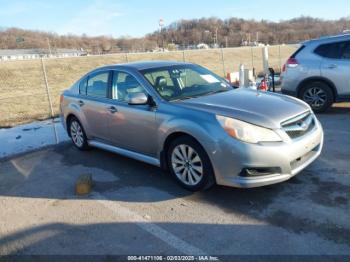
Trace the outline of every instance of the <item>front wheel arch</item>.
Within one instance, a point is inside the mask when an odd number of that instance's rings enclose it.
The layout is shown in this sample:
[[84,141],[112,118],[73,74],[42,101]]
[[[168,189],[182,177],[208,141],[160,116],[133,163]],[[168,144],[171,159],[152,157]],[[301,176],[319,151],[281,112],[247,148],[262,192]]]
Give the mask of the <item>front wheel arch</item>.
[[163,144],[162,150],[160,154],[161,165],[162,169],[167,170],[169,169],[166,156],[170,146],[173,141],[180,137],[185,136],[189,137],[194,140],[203,147],[199,141],[194,137],[186,132],[179,131],[170,134],[167,136]]
[[175,144],[179,141],[183,141],[189,143],[186,145],[192,145],[194,149],[198,149],[197,153],[202,156],[203,163],[205,168],[204,174],[205,176],[203,181],[199,184],[195,186],[187,186],[180,183],[182,187],[186,188],[188,190],[192,191],[205,190],[211,187],[216,184],[216,180],[213,166],[210,158],[207,152],[200,142],[197,139],[190,135],[182,132],[177,132],[167,137],[166,143],[163,150],[165,158],[164,159],[166,163],[169,172],[174,176],[172,168],[170,165],[170,152],[175,142]]

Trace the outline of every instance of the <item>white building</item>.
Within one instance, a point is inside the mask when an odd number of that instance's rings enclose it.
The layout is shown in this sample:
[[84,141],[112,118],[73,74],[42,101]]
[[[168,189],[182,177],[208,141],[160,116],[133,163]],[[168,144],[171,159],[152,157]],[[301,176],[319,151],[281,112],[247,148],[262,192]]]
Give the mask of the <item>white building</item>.
[[204,43],[201,43],[197,45],[197,49],[209,49],[209,45],[208,45]]
[[0,49],[0,61],[17,60],[38,59],[42,57],[73,57],[86,55],[86,52],[78,50],[72,49],[55,49],[50,52],[49,50],[45,49]]

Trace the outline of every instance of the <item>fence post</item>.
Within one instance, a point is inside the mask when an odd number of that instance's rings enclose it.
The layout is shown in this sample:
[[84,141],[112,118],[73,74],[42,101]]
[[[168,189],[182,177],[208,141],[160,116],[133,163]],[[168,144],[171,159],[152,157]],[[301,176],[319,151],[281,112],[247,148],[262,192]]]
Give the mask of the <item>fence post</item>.
[[262,49],[262,58],[264,74],[269,74],[269,64],[268,47],[266,46],[265,45]]
[[239,69],[239,86],[240,88],[245,87],[245,69],[243,64],[240,64]]
[[251,60],[252,70],[254,70],[254,60],[253,47],[251,46],[250,50],[251,48]]
[[182,53],[183,57],[183,62],[186,62],[185,55],[185,51],[184,49]]
[[221,48],[221,55],[223,70],[223,76],[224,78],[226,73],[225,70],[226,72],[225,68],[225,64],[224,55],[223,48]]
[[126,51],[125,56],[126,62],[129,63],[128,53]]
[[281,45],[278,45],[279,53],[279,65],[280,73],[282,71],[282,67],[281,52]]
[[59,142],[58,136],[56,128],[54,121],[54,113],[52,101],[50,92],[48,82],[46,70],[43,58],[41,58],[41,61],[43,73],[46,90],[46,93],[48,98],[50,111],[51,115],[52,123],[54,131],[55,139],[57,145]]

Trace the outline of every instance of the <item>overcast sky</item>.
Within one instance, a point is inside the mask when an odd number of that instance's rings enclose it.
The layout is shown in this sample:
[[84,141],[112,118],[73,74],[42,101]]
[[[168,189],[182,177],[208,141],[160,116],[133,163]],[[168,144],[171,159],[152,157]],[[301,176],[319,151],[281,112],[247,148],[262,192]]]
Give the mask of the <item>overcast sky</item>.
[[0,0],[0,27],[15,27],[54,32],[61,34],[85,34],[93,36],[100,35],[108,35],[116,37],[127,35],[132,36],[142,36],[157,29],[159,19],[163,18],[166,24],[183,18],[185,19],[215,16],[221,18],[236,17],[250,19],[278,21],[298,17],[302,15],[330,19],[336,19],[350,16],[350,0],[267,0],[263,1],[253,0],[148,0]]

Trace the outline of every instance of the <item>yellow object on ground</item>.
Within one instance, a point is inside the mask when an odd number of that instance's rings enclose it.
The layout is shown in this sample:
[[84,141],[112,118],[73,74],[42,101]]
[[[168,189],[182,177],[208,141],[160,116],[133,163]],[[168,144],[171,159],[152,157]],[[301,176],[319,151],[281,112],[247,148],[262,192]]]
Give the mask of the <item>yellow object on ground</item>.
[[76,195],[85,195],[90,193],[92,188],[92,175],[90,174],[83,174],[81,175],[80,175],[76,183],[75,187],[75,191]]

